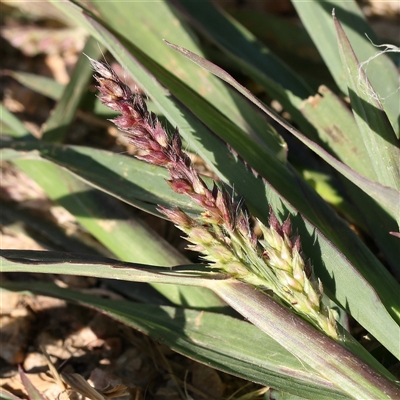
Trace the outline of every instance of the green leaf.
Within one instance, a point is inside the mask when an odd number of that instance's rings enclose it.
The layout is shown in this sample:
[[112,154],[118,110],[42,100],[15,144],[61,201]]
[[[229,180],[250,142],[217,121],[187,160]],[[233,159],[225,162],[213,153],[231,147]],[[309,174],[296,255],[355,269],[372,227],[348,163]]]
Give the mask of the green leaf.
[[280,391],[272,388],[269,388],[267,395],[271,398],[275,400],[302,400],[305,398],[294,394],[289,393]]
[[[345,399],[349,398],[333,387],[330,383],[308,368],[297,358],[292,355],[253,325],[224,315],[163,306],[154,306],[123,301],[107,300],[42,283],[29,284],[29,291],[68,300],[97,310],[162,342],[178,352],[205,364],[240,377],[303,396],[308,399],[322,400]],[[27,286],[22,283],[2,283],[3,287],[9,290],[26,290]]]
[[[185,16],[195,28],[229,54],[237,61],[239,65],[245,64],[255,66],[284,91],[288,90],[296,96],[301,98],[305,98],[311,94],[311,90],[300,77],[289,66],[284,63],[246,29],[221,9],[219,9],[212,3],[207,0],[200,2],[188,2],[183,0],[179,0],[174,3],[179,11],[182,11]],[[281,96],[285,96],[282,92],[278,99],[281,102]],[[184,46],[180,39],[178,38],[180,45]]]
[[[310,37],[304,27],[296,22],[298,21],[274,13],[262,12],[252,9],[241,9],[239,10],[229,10],[229,13],[239,22],[255,35],[260,40],[264,43],[278,56],[289,65],[295,65],[296,73],[302,77],[308,84],[312,86],[313,91],[317,90],[321,82],[331,85],[335,84],[329,72]],[[268,29],[264,29],[267,25]]]
[[190,286],[209,286],[208,280],[213,280],[228,279],[225,275],[206,268],[200,264],[192,265],[184,265],[174,268],[133,263],[119,261],[102,257],[89,256],[82,254],[42,251],[18,250],[0,250],[2,272],[19,272],[50,273],[84,276],[112,279],[122,279],[127,281],[160,283],[175,284],[182,284]]
[[[50,78],[34,74],[18,71],[6,71],[9,76],[11,76],[20,83],[34,91],[50,98],[56,101],[60,100],[65,90],[65,86]],[[93,112],[97,115],[103,118],[111,118],[117,115],[117,113],[102,104],[98,98],[95,98],[93,106]],[[84,118],[84,115],[77,110],[77,115]]]
[[371,85],[364,71],[361,67],[350,43],[340,23],[334,15],[334,21],[339,43],[340,55],[343,63],[353,111],[356,121],[361,133],[361,139],[363,140],[369,156],[369,161],[373,167],[377,177],[377,181],[384,185],[395,189],[400,190],[400,155],[399,142],[387,117],[378,96]]
[[34,91],[54,100],[59,100],[63,94],[65,86],[51,78],[46,77],[30,73],[18,71],[6,71],[8,75],[15,79],[21,84],[29,88]]
[[82,53],[79,58],[74,70],[73,74],[69,82],[65,88],[62,96],[60,100],[57,104],[50,117],[44,125],[42,138],[46,141],[53,142],[62,142],[69,126],[75,117],[76,112],[80,102],[87,89],[87,81],[91,78],[92,72],[90,65],[88,65],[86,55],[96,58],[102,54],[101,49],[96,40],[90,37],[87,41]]
[[18,118],[5,108],[3,104],[0,103],[0,117],[1,127],[3,134],[6,130],[8,128],[7,134],[17,138],[21,138],[32,137],[31,134],[22,122]]
[[[303,103],[301,109],[310,122],[318,128],[318,133],[326,149],[332,152],[344,163],[365,177],[377,181],[377,176],[365,145],[362,133],[359,130],[353,116],[346,105],[333,93],[327,87],[321,87],[318,94]],[[341,181],[345,188],[346,197],[350,196],[353,206],[347,216],[350,221],[355,221],[356,225],[366,230],[375,241],[385,255],[393,270],[400,276],[398,244],[398,240],[387,233],[398,229],[395,219],[382,208],[377,202],[346,179],[342,177]]]
[[375,172],[368,158],[368,152],[362,140],[356,123],[346,104],[326,86],[321,86],[315,96],[310,97],[300,105],[300,110],[306,117],[318,130],[318,135],[326,150],[328,150],[344,163],[359,173],[371,180],[377,180]]
[[[379,50],[370,43],[366,36],[375,44],[379,43],[374,33],[366,21],[357,3],[352,0],[347,1],[333,0],[310,1],[292,0],[294,6],[309,34],[313,40],[337,84],[344,94],[348,94],[345,75],[346,71],[338,52],[335,28],[331,16],[332,10],[335,9],[338,17],[346,27],[346,33],[356,52],[357,58],[364,62],[375,56]],[[395,132],[399,133],[399,124],[398,120],[400,112],[396,92],[398,85],[398,73],[394,64],[384,53],[368,62],[367,76],[381,98],[385,99],[385,108]]]

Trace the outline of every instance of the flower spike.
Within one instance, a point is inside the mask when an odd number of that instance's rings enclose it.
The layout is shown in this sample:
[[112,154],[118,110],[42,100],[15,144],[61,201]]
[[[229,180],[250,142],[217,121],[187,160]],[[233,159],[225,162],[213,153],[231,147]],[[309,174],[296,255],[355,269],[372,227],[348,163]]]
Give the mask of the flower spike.
[[204,210],[198,218],[192,218],[179,209],[169,209],[159,205],[158,210],[166,216],[180,229],[187,234],[187,239],[191,244],[190,249],[203,253],[203,257],[212,268],[218,268],[237,279],[255,286],[260,290],[272,292],[279,301],[290,307],[307,320],[331,337],[337,339],[338,335],[333,311],[324,304],[322,283],[313,276],[311,265],[302,255],[300,237],[292,234],[292,226],[289,216],[281,225],[270,206],[269,228],[258,221],[263,237],[258,239],[250,223],[251,217],[245,209],[242,201],[235,202],[226,188],[215,183],[211,191],[194,168],[188,155],[183,152],[181,139],[177,127],[170,136],[165,132],[154,113],[150,113],[143,98],[122,82],[111,68],[103,62],[89,59],[94,69],[102,103],[121,114],[112,121],[125,135],[132,144],[143,150],[144,154],[135,157],[142,160],[168,169],[170,178],[167,182],[174,192],[186,195]]

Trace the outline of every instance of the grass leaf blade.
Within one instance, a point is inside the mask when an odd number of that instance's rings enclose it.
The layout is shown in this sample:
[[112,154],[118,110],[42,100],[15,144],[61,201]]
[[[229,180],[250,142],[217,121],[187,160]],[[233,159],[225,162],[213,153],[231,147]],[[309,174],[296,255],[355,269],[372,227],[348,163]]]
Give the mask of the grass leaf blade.
[[339,44],[340,54],[343,63],[354,115],[369,155],[369,161],[373,165],[378,181],[383,185],[399,190],[400,188],[400,157],[399,142],[387,117],[378,96],[371,85],[364,71],[359,63],[351,45],[340,23],[333,13],[334,21]]

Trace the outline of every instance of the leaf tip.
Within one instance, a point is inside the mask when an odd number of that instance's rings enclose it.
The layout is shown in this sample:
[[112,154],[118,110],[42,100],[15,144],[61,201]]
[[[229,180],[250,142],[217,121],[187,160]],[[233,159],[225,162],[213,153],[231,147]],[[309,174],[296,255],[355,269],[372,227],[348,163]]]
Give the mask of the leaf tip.
[[174,49],[174,48],[177,46],[173,44],[165,39],[162,39],[165,44]]

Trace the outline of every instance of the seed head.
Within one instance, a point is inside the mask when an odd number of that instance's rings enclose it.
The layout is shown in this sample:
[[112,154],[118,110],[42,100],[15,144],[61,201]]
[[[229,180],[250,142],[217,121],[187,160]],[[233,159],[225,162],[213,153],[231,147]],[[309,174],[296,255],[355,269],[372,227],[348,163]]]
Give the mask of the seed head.
[[293,235],[291,221],[288,216],[282,225],[271,208],[268,227],[259,222],[263,237],[258,240],[250,223],[250,216],[241,201],[235,202],[232,196],[224,186],[215,184],[210,190],[192,165],[189,156],[182,151],[182,142],[177,128],[169,135],[165,132],[154,113],[148,111],[146,103],[139,93],[133,93],[129,87],[122,82],[111,68],[105,63],[89,59],[93,66],[100,94],[99,99],[106,105],[122,114],[113,120],[118,128],[124,132],[129,142],[143,151],[137,158],[152,164],[167,167],[170,177],[167,183],[177,193],[186,195],[203,210],[197,218],[192,218],[180,209],[171,209],[158,205],[158,210],[171,220],[180,229],[188,235],[187,239],[191,244],[189,248],[202,253],[204,259],[214,267],[221,269],[231,276],[258,287],[262,290],[273,291],[275,295],[305,318],[332,337],[337,338],[336,324],[332,311],[322,303],[322,283],[313,277],[311,264],[302,255],[300,238],[297,234]]

